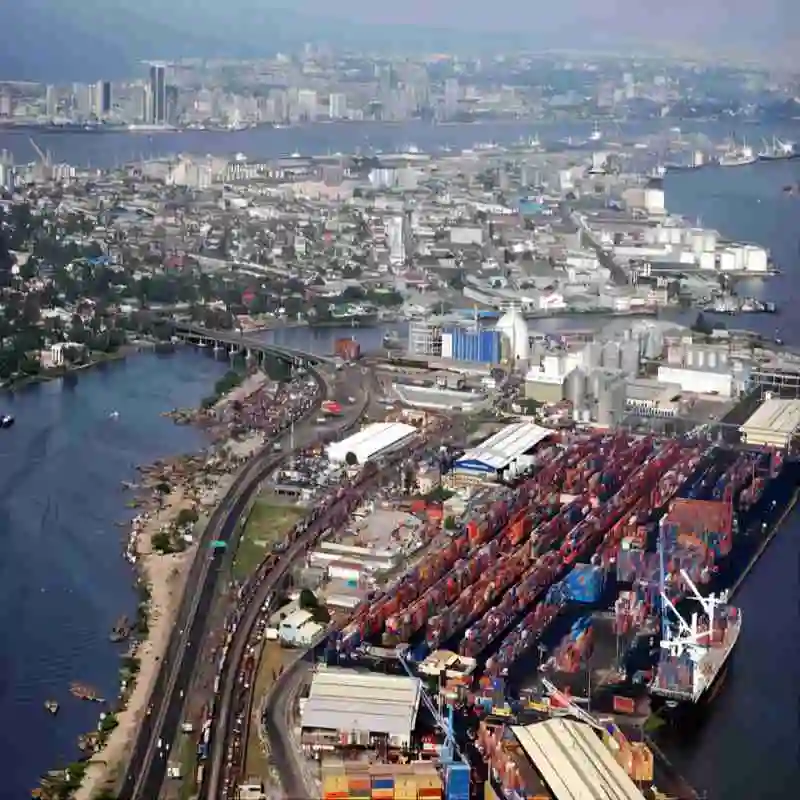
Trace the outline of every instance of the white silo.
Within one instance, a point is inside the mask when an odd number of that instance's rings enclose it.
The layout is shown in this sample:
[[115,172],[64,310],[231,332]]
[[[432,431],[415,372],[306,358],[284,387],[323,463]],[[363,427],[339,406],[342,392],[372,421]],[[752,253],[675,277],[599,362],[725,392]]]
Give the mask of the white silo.
[[575,410],[582,409],[586,406],[587,400],[586,396],[587,392],[587,375],[585,371],[577,367],[568,373],[565,380],[564,389],[565,399],[569,401]]
[[618,370],[620,367],[620,346],[617,341],[611,340],[602,345],[602,367],[606,370]]
[[530,349],[528,325],[518,308],[513,307],[496,323],[496,328],[507,343],[509,352],[514,361],[527,361],[530,354]]
[[621,368],[624,373],[630,376],[635,376],[638,374],[640,361],[640,349],[638,341],[631,341],[623,343],[621,354]]
[[582,351],[584,369],[588,372],[598,369],[602,363],[602,343],[593,341],[586,344]]
[[716,370],[718,363],[717,351],[713,349],[709,349],[706,354],[706,367],[712,370]]
[[693,348],[689,346],[685,348],[684,355],[684,366],[689,367],[693,367],[695,364],[694,356],[695,352]]
[[703,252],[715,252],[717,245],[718,237],[716,231],[710,230],[704,231],[703,244]]
[[701,369],[705,368],[706,364],[705,362],[706,352],[704,348],[698,348],[693,350],[694,358],[694,367]]
[[597,400],[601,392],[606,376],[602,370],[597,369],[590,373],[587,387],[589,396],[594,400]]

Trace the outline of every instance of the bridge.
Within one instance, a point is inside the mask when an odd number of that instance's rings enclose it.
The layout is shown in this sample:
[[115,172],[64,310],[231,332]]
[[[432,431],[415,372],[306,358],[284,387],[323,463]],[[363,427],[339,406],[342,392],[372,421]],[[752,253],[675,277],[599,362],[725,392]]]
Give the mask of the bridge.
[[333,358],[319,355],[296,349],[270,344],[236,330],[229,331],[215,330],[190,323],[176,322],[173,325],[173,335],[182,341],[203,347],[211,347],[222,350],[231,355],[242,355],[246,358],[260,362],[268,356],[292,363],[297,366],[332,365],[334,362]]

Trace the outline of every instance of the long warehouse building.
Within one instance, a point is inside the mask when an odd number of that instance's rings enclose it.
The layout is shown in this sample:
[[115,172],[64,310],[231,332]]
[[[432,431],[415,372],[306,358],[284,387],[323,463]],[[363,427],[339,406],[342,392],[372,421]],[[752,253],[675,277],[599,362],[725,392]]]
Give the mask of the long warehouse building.
[[643,800],[643,796],[633,781],[589,725],[571,720],[557,718],[526,726],[512,726],[512,730],[529,760],[543,781],[554,800]]
[[747,444],[767,446],[778,448],[789,448],[800,429],[800,400],[792,399],[769,398],[765,400],[740,428],[744,440]]
[[370,460],[400,448],[414,439],[418,432],[415,427],[401,422],[387,422],[370,424],[343,440],[329,445],[327,449],[327,454],[330,461],[336,463],[344,463],[363,464]]

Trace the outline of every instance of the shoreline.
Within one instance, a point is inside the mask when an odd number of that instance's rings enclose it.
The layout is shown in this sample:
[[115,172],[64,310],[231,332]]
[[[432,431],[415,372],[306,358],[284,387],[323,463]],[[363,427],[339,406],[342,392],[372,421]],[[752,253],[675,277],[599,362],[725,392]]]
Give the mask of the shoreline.
[[[252,432],[239,439],[223,435],[198,452],[170,457],[137,467],[138,478],[121,483],[134,494],[127,507],[136,509],[134,518],[123,526],[131,529],[121,553],[135,570],[134,586],[139,590],[140,601],[129,647],[120,657],[121,664],[118,696],[103,709],[106,718],[113,718],[114,724],[100,733],[97,748],[77,754],[70,767],[80,766],[80,782],[70,780],[70,795],[59,794],[59,787],[67,788],[65,768],[60,767],[43,775],[40,790],[42,798],[68,796],[76,800],[92,800],[101,792],[114,790],[147,707],[162,655],[166,650],[184,591],[190,567],[198,553],[198,546],[203,530],[215,508],[228,490],[240,465],[263,447],[263,435]],[[218,410],[235,400],[242,387],[235,387],[214,406]],[[52,781],[52,794],[47,789],[47,776],[62,775]],[[103,719],[102,715],[97,728],[86,736],[98,736]],[[125,668],[126,664],[136,663],[135,669]],[[168,550],[158,549],[168,541]]]
[[103,354],[103,357],[94,359],[85,364],[75,365],[19,378],[0,384],[0,390],[12,393],[21,389],[58,380],[101,365],[123,361],[131,354],[140,351],[133,345],[124,345],[113,353]]

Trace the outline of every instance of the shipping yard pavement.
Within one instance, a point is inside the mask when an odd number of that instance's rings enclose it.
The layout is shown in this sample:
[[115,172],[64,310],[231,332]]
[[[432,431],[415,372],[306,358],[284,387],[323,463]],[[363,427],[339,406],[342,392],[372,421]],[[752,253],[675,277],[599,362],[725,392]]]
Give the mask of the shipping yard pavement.
[[247,579],[268,555],[269,548],[283,538],[284,534],[308,512],[299,505],[263,495],[257,498],[248,516],[236,554],[233,567],[234,579],[241,582]]

